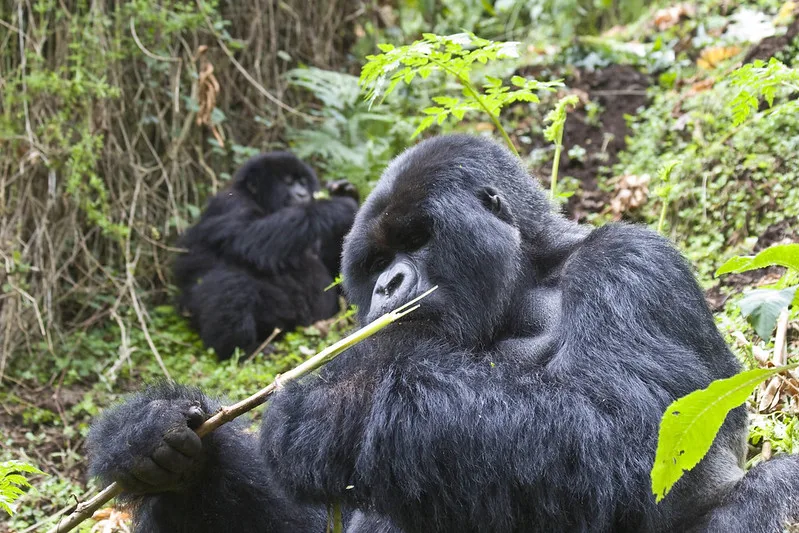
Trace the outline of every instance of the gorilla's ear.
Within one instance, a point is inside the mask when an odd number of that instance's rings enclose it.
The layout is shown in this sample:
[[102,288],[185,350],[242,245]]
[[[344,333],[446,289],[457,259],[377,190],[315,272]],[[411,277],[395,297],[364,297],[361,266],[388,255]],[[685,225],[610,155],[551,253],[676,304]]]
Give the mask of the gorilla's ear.
[[485,208],[502,220],[512,224],[513,216],[506,201],[502,198],[499,192],[494,188],[489,186],[484,188],[480,191],[480,198]]

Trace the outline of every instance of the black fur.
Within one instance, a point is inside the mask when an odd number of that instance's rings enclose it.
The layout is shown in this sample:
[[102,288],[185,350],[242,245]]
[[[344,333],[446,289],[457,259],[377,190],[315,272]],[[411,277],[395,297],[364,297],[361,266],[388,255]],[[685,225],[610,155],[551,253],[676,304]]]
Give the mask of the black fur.
[[[724,343],[687,264],[667,241],[645,228],[614,223],[599,229],[582,228],[553,213],[544,193],[502,146],[465,135],[427,140],[392,163],[358,215],[344,246],[345,290],[366,322],[436,283],[439,287],[419,310],[335,359],[318,374],[287,385],[274,397],[265,415],[258,454],[243,434],[241,447],[222,451],[209,441],[196,468],[171,467],[173,475],[145,469],[148,480],[160,473],[158,484],[136,501],[167,507],[165,487],[201,498],[262,497],[264,505],[208,509],[170,501],[170,517],[138,514],[143,531],[191,530],[196,533],[215,531],[209,521],[221,513],[242,532],[324,531],[324,520],[299,505],[345,504],[349,533],[588,532],[774,532],[797,511],[799,462],[793,456],[770,461],[743,475],[747,414],[740,408],[730,413],[706,459],[681,479],[662,503],[655,504],[649,481],[660,417],[672,400],[740,369]],[[171,426],[138,413],[150,411],[132,401],[104,416],[90,436],[95,474],[120,481],[140,471],[130,461],[150,457]],[[145,392],[164,409],[163,419],[172,421],[195,392],[172,396]],[[287,514],[308,517],[309,523],[297,529],[275,527],[270,518]],[[211,470],[228,472],[225,485],[201,476]],[[101,432],[109,424],[120,433],[125,423],[135,437]],[[224,428],[210,439],[233,438],[236,428]]]
[[[312,169],[288,152],[274,152],[257,156],[246,163],[237,173],[231,186],[212,199],[199,222],[187,231],[180,242],[189,252],[177,258],[174,269],[175,281],[180,290],[179,307],[191,317],[191,322],[207,346],[214,348],[220,359],[230,358],[236,346],[250,353],[277,327],[286,330],[330,317],[338,311],[337,292],[324,290],[338,273],[342,242],[352,223],[358,202],[348,196],[334,196],[329,200],[314,201],[312,195],[318,188],[317,179]],[[333,193],[351,194],[352,189],[340,185]]]

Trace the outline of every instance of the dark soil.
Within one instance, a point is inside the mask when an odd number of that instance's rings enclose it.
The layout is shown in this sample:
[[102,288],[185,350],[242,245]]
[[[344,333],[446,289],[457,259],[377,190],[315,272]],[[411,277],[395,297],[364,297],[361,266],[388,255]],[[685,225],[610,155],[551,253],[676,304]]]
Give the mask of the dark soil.
[[[569,112],[565,127],[563,143],[564,147],[560,162],[559,175],[573,177],[581,181],[581,189],[570,198],[565,208],[567,215],[578,220],[584,220],[587,214],[602,211],[608,203],[608,195],[597,188],[597,175],[609,174],[609,170],[618,160],[618,153],[624,149],[629,130],[625,116],[636,114],[641,107],[647,104],[646,88],[651,84],[651,79],[631,66],[613,65],[604,69],[593,71],[578,71],[565,81],[570,90],[576,90],[583,102],[578,109]],[[584,104],[588,101],[601,105],[601,112],[590,121]],[[570,158],[567,151],[577,146],[582,147],[586,152],[582,160]],[[532,169],[546,184],[551,168]],[[548,145],[544,139],[537,137],[531,149],[544,147]]]
[[776,56],[790,45],[799,34],[799,18],[798,16],[788,28],[785,34],[764,39],[762,41],[751,48],[745,57],[744,63],[748,63],[757,60],[768,61],[771,57]]
[[[75,461],[75,454],[64,453],[65,449],[83,455],[83,438],[77,431],[71,436],[65,434],[64,428],[68,426],[76,428],[82,423],[88,423],[91,417],[84,411],[77,412],[70,410],[82,401],[87,393],[91,393],[92,385],[85,383],[62,385],[57,383],[37,385],[9,380],[7,376],[0,397],[0,434],[4,438],[0,443],[0,448],[25,451],[33,460],[34,464],[47,473],[70,478],[74,481],[85,481],[84,462]],[[139,385],[121,379],[118,384],[121,390],[134,390]],[[100,402],[104,400],[94,394],[94,400]]]

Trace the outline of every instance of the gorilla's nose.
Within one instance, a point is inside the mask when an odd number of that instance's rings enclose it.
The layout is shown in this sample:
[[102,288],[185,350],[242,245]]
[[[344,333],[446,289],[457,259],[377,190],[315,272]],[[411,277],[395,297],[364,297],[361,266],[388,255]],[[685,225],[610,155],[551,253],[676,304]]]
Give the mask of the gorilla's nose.
[[374,288],[371,309],[386,312],[400,305],[415,295],[418,283],[418,276],[413,266],[407,258],[398,258],[384,271],[380,274]]

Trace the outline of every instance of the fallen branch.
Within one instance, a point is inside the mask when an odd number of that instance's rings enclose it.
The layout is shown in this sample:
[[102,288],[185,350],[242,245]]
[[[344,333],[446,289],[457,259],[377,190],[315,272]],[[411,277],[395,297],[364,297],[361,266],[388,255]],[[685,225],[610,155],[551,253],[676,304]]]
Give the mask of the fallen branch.
[[[262,404],[283,384],[301,377],[319,368],[349,348],[364,340],[395,321],[418,309],[420,300],[436,290],[436,286],[396,309],[386,314],[323,350],[293,369],[276,377],[272,383],[251,396],[233,405],[223,407],[195,430],[201,438],[226,423]],[[124,489],[115,482],[87,501],[79,503],[71,514],[57,524],[49,533],[66,533],[91,516],[107,502],[121,493]],[[58,514],[66,512],[62,510]]]

